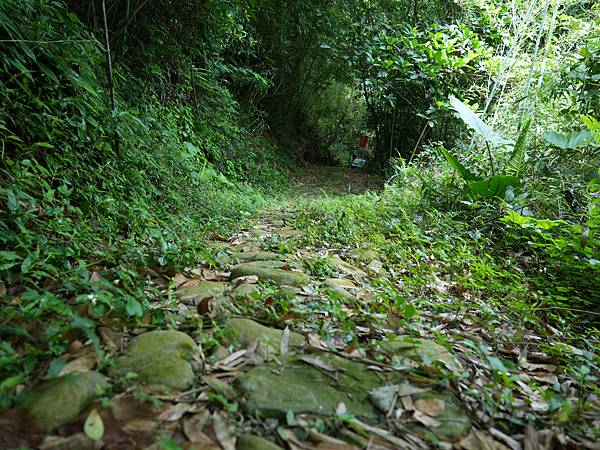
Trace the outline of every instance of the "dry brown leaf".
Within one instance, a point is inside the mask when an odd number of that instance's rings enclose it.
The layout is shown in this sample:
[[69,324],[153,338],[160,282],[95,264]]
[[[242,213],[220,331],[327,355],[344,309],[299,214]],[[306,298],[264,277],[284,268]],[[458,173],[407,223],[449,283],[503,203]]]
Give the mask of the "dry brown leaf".
[[203,408],[202,410],[191,417],[183,421],[183,430],[187,438],[194,443],[214,443],[203,431],[210,420],[210,413],[207,408]]
[[259,365],[264,363],[268,358],[268,354],[275,353],[275,349],[268,345],[266,345],[266,352],[262,350],[261,340],[255,340],[247,347],[246,357],[249,363],[255,365]]
[[97,272],[95,271],[94,270],[90,276],[89,281],[92,282],[96,282],[102,280],[102,276]]
[[312,428],[309,431],[311,439],[319,444],[315,447],[319,450],[359,450],[359,448],[346,442],[332,437],[318,432],[316,429]]
[[165,411],[160,414],[158,418],[161,421],[171,422],[172,421],[178,421],[184,415],[189,412],[194,412],[197,410],[197,406],[193,404],[187,403],[177,403]]
[[208,297],[203,299],[198,303],[197,307],[197,311],[199,315],[210,315],[211,309],[211,297]]
[[400,399],[404,409],[408,411],[414,411],[415,409],[414,403],[411,396],[407,395],[408,396],[404,396],[400,397]]
[[214,412],[212,417],[213,419],[213,429],[219,443],[224,450],[235,450],[236,444],[236,437],[230,433],[229,428],[225,420],[222,415],[218,412]]
[[434,417],[438,416],[444,412],[445,408],[445,402],[440,399],[417,399],[414,403],[416,410],[429,416]]
[[299,359],[304,362],[317,368],[329,372],[344,371],[345,369],[335,366],[325,361],[324,361],[317,357],[304,356],[300,356]]
[[104,344],[115,349],[120,348],[123,343],[123,337],[122,333],[117,332],[108,327],[104,326],[103,327],[99,327],[98,331],[101,339]]
[[47,436],[39,447],[36,447],[41,450],[54,450],[77,449],[95,449],[94,442],[83,433],[77,433],[67,437],[51,436]]
[[383,267],[383,265],[381,261],[375,259],[370,262],[367,267],[367,270],[372,272],[376,274],[378,274],[382,271]]
[[228,240],[227,238],[215,232],[212,232],[209,237],[210,240],[217,241],[227,242]]
[[178,288],[186,282],[188,281],[188,278],[184,275],[180,273],[176,273],[172,278],[172,280],[176,288]]
[[418,410],[415,410],[413,414],[413,418],[419,422],[427,427],[431,428],[435,428],[441,426],[441,422],[426,414],[425,414]]
[[122,427],[123,431],[130,432],[140,432],[150,434],[157,429],[159,423],[155,421],[144,419],[135,419],[128,422]]
[[202,280],[196,278],[192,278],[187,280],[183,283],[181,285],[177,286],[177,290],[180,290],[192,288],[200,284]]
[[237,351],[215,363],[215,366],[219,368],[234,367],[241,363],[240,359],[248,352],[245,348],[241,350]]
[[493,437],[503,442],[512,450],[522,450],[521,444],[516,440],[497,429],[491,427],[490,432]]
[[374,434],[379,437],[395,445],[395,449],[409,449],[414,448],[407,441],[399,437],[395,436],[388,431],[380,428],[369,425],[355,418],[354,421],[357,425],[369,432]]
[[397,395],[400,397],[409,396],[420,393],[425,392],[431,390],[428,388],[424,388],[412,385],[409,383],[402,383],[398,385],[397,384],[398,388]]
[[341,441],[339,442],[322,442],[318,444],[315,448],[315,450],[360,450],[359,448],[353,445]]
[[510,450],[505,445],[499,442],[495,441],[485,433],[477,429],[473,429],[470,433],[458,443],[458,448],[465,450]]
[[538,433],[532,423],[528,423],[525,428],[525,436],[523,440],[524,450],[541,450],[541,446],[539,440]]
[[70,373],[79,372],[87,372],[92,370],[98,363],[98,356],[94,350],[90,352],[82,355],[68,362],[62,369],[59,374],[59,377]]
[[290,335],[290,330],[288,326],[286,326],[282,333],[282,335],[280,341],[280,354],[283,355],[287,354],[289,351],[289,346],[291,334]]
[[242,276],[231,280],[232,286],[233,290],[234,289],[243,284],[255,284],[259,281],[258,276],[254,275],[250,275],[248,276]]
[[318,334],[314,333],[309,333],[307,337],[308,342],[308,346],[317,349],[327,349],[327,345],[326,343]]

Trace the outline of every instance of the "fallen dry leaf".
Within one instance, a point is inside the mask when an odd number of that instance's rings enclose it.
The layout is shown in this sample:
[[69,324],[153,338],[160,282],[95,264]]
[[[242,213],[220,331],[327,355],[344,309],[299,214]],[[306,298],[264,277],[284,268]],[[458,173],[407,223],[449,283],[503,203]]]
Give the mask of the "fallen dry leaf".
[[407,395],[408,396],[404,396],[400,397],[400,399],[404,409],[408,411],[414,411],[415,409],[414,403],[411,396]]
[[247,360],[250,364],[257,365],[263,364],[268,358],[268,354],[272,354],[277,351],[272,347],[266,344],[266,352],[262,350],[261,340],[254,340],[248,347],[245,355]]
[[98,363],[98,356],[95,351],[91,351],[76,358],[68,362],[62,369],[59,374],[59,377],[70,373],[79,372],[87,372],[92,370]]
[[505,445],[494,440],[485,433],[477,429],[473,429],[469,434],[458,443],[458,448],[465,450],[510,450]]
[[304,362],[317,368],[329,372],[344,371],[345,369],[338,367],[324,361],[317,357],[302,356],[298,358]]
[[222,415],[218,412],[214,412],[212,417],[213,419],[213,429],[219,443],[224,450],[235,450],[236,444],[236,437],[230,432],[229,427],[226,422]]
[[417,399],[414,403],[416,410],[420,412],[429,416],[434,417],[438,416],[444,412],[445,408],[445,402],[440,399]]
[[377,260],[372,260],[367,267],[367,270],[372,272],[376,274],[378,274],[382,271],[383,267],[383,265],[381,261]]
[[197,406],[193,404],[187,403],[177,403],[165,411],[160,414],[158,418],[160,421],[164,421],[168,422],[173,421],[178,421],[184,415],[189,412],[194,412],[197,410]]
[[491,427],[490,433],[493,437],[503,442],[512,450],[522,450],[521,444],[516,440],[497,429]]
[[233,290],[234,289],[238,287],[243,284],[255,284],[259,281],[258,276],[252,275],[248,275],[250,276],[242,276],[231,280]]
[[209,237],[210,240],[217,241],[227,242],[228,240],[227,238],[215,232],[212,232]]
[[203,431],[210,420],[210,413],[207,408],[203,408],[201,411],[183,421],[183,430],[187,438],[194,443],[214,443]]
[[413,418],[419,422],[427,427],[434,428],[439,427],[442,423],[427,414],[425,414],[418,410],[415,410],[413,414]]
[[108,327],[105,326],[97,328],[101,339],[104,344],[114,349],[117,349],[121,347],[123,343],[123,337],[122,333],[117,332]]
[[282,333],[282,335],[280,341],[280,354],[283,355],[287,354],[289,352],[290,334],[290,330],[288,326],[286,326]]
[[210,315],[211,309],[210,305],[211,301],[211,297],[208,297],[203,299],[198,303],[197,307],[197,311],[199,315]]
[[93,271],[90,276],[89,281],[92,282],[96,282],[102,280],[102,276],[98,273],[99,272]]

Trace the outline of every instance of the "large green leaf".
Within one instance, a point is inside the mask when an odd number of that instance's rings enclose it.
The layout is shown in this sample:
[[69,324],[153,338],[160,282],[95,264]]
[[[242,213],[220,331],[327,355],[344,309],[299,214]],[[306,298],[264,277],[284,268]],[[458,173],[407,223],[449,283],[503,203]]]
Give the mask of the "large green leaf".
[[449,99],[453,108],[458,114],[465,124],[475,131],[479,135],[494,147],[506,147],[514,145],[514,141],[505,139],[484,122],[470,107],[455,97],[451,95]]
[[505,173],[509,175],[520,177],[525,161],[525,147],[527,134],[529,130],[532,120],[528,119],[523,126],[519,135],[516,143],[505,168]]
[[483,180],[470,182],[468,185],[469,190],[474,194],[482,196],[489,199],[496,198],[504,198],[506,191],[509,186],[516,187],[520,187],[520,179],[514,176],[500,175],[496,175]]
[[593,138],[592,134],[586,130],[570,133],[565,135],[554,131],[549,131],[544,134],[544,138],[549,144],[562,149],[572,149],[584,147],[588,145],[592,142]]
[[457,171],[464,180],[469,181],[476,181],[482,179],[474,174],[468,169],[464,166],[452,155],[443,147],[440,146],[439,149],[451,167]]

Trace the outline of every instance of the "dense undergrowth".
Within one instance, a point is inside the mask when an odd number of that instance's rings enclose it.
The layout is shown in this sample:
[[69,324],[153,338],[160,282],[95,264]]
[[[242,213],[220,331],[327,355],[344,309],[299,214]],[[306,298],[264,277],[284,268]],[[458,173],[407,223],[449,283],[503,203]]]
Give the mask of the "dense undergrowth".
[[367,166],[386,169],[391,178],[385,192],[303,203],[297,223],[312,244],[373,245],[406,288],[402,295],[433,308],[452,308],[415,293],[436,282],[507,309],[516,322],[541,330],[556,325],[572,340],[594,334],[599,311],[600,253],[598,78],[600,10],[589,1],[505,2],[430,2],[413,8],[413,1],[251,1],[163,2],[131,12],[129,1],[110,0],[107,30],[113,40],[115,105],[113,110],[98,5],[91,1],[9,0],[0,3],[0,153],[0,297],[0,406],[10,406],[16,386],[56,371],[48,365],[77,339],[98,345],[97,324],[143,325],[164,323],[163,313],[151,307],[163,294],[147,280],[158,273],[170,275],[214,256],[202,241],[209,233],[226,234],[241,228],[274,197],[285,195],[286,185],[303,156],[346,164],[360,134],[367,133],[372,145]]
[[[0,98],[4,107],[0,115],[2,150],[0,201],[0,267],[2,295],[12,300],[2,306],[0,331],[4,337],[18,336],[19,351],[2,338],[0,364],[1,378],[17,374],[19,380],[45,368],[38,365],[38,357],[64,353],[72,333],[96,341],[94,319],[136,321],[149,311],[149,303],[158,293],[146,289],[146,274],[142,269],[168,273],[212,256],[201,242],[208,232],[226,233],[237,229],[283,185],[295,162],[273,139],[252,133],[245,128],[255,119],[240,112],[233,97],[216,75],[204,81],[210,98],[197,108],[176,91],[168,102],[162,101],[160,84],[137,78],[127,66],[118,64],[115,70],[119,109],[112,113],[105,91],[104,55],[100,44],[81,22],[58,2],[7,2],[0,5],[0,30],[14,40],[0,43],[3,56],[0,69]],[[1,386],[3,396],[16,378]],[[97,271],[102,271],[102,280],[97,280]]]
[[[306,204],[305,211],[298,221],[298,226],[307,229],[309,242],[345,246],[368,245],[379,250],[390,265],[397,268],[397,276],[407,285],[407,297],[414,296],[414,287],[439,282],[460,286],[493,303],[502,304],[515,313],[515,319],[523,320],[523,314],[527,312],[527,319],[538,324],[551,322],[571,330],[574,335],[588,329],[593,332],[597,324],[599,271],[597,265],[587,263],[577,251],[567,252],[564,247],[569,247],[569,243],[578,241],[579,236],[557,231],[550,237],[546,228],[522,228],[509,220],[486,223],[494,209],[489,206],[481,205],[444,212],[432,207],[431,202],[421,196],[415,177],[405,176],[394,185],[389,185],[383,193],[326,199]],[[593,311],[586,317],[582,317],[581,310]],[[556,246],[547,244],[550,239]]]

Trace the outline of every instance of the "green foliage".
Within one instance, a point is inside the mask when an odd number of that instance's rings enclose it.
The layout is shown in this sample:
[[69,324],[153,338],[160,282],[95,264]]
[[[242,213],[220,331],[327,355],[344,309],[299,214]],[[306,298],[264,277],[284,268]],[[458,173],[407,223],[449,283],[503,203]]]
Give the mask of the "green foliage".
[[[421,130],[426,125],[425,131],[445,121],[446,100],[450,94],[460,95],[485,74],[487,70],[486,65],[492,53],[491,47],[464,22],[444,23],[434,22],[416,26],[400,21],[401,17],[390,19],[382,15],[381,22],[365,27],[361,23],[362,31],[356,31],[362,41],[362,46],[353,45],[349,58],[365,97],[368,114],[368,124],[376,133],[377,158],[384,161],[397,152],[406,158],[419,142]],[[422,118],[420,126],[414,120],[415,116]]]
[[453,169],[457,171],[464,180],[469,181],[477,181],[481,178],[474,174],[468,169],[461,164],[454,156],[443,147],[439,147],[439,149],[442,154],[446,159],[448,163]]
[[481,137],[487,141],[495,148],[513,147],[504,168],[503,174],[495,175],[493,161],[490,161],[491,175],[485,178],[475,175],[462,164],[444,148],[440,146],[440,151],[451,167],[458,172],[467,183],[467,188],[471,194],[490,199],[498,198],[503,199],[509,188],[518,188],[521,184],[521,174],[525,161],[526,138],[532,119],[527,120],[523,126],[516,142],[506,140],[490,127],[464,103],[454,97],[450,97],[450,102],[459,115],[461,119]]
[[465,124],[473,130],[482,138],[491,144],[494,148],[511,147],[515,146],[514,141],[506,140],[490,127],[467,105],[455,97],[451,95],[449,99],[451,105]]
[[[104,51],[92,33],[61,2],[11,1],[0,4],[0,30],[11,39],[0,42],[0,98],[5,106],[0,113],[0,136],[3,152],[0,167],[0,278],[8,293],[1,298],[1,329],[0,378],[24,375],[25,379],[40,374],[40,360],[61,355],[74,338],[100,345],[96,332],[97,321],[111,319],[114,323],[165,322],[164,314],[150,308],[151,302],[164,300],[161,292],[147,282],[146,268],[168,275],[213,257],[202,242],[207,231],[227,232],[239,228],[265,201],[265,193],[281,188],[293,163],[273,140],[248,131],[255,117],[243,115],[232,93],[220,79],[218,70],[196,72],[197,91],[217,96],[197,103],[184,101],[183,89],[189,92],[191,79],[175,89],[164,84],[172,68],[149,65],[152,75],[145,78],[121,62],[115,68],[119,110],[112,116],[105,92]],[[231,71],[229,77],[254,78],[252,70]],[[121,149],[118,156],[113,148],[115,128]],[[13,346],[16,341],[24,344],[25,353]],[[265,80],[257,76],[256,82],[264,85]]]
[[544,138],[549,144],[564,150],[571,149],[575,149],[589,145],[592,140],[592,136],[590,132],[584,130],[584,131],[570,133],[566,135],[554,131],[550,131],[544,134]]

